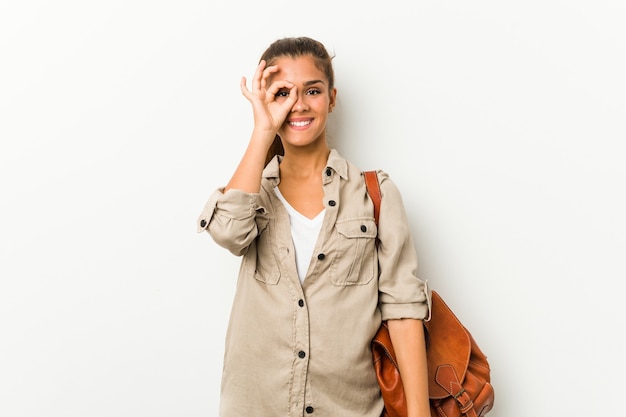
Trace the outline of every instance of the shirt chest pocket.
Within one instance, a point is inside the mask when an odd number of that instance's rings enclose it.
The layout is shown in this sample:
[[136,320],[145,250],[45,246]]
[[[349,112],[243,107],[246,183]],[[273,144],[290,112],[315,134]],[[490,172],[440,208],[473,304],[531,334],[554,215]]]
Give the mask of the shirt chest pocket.
[[335,224],[336,230],[333,245],[333,258],[330,272],[332,284],[340,286],[355,285],[364,285],[370,282],[374,276],[375,268],[375,243],[377,231],[374,219],[370,218],[358,218],[339,221]]

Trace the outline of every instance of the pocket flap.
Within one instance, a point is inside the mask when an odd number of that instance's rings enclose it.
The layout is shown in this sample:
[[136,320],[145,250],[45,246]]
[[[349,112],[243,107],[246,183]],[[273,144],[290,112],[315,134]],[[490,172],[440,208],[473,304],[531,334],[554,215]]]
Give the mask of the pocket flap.
[[373,218],[358,218],[356,219],[342,220],[337,222],[336,225],[337,231],[346,238],[375,238],[377,235],[377,230],[375,222]]

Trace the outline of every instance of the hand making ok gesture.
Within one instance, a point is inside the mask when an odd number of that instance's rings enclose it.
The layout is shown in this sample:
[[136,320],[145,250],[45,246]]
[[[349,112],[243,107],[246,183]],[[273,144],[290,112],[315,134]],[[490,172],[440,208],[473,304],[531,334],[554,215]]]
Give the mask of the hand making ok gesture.
[[[252,81],[252,90],[250,91],[246,85],[246,78],[242,77],[240,85],[243,95],[251,102],[253,109],[255,130],[258,129],[265,132],[272,133],[271,138],[279,130],[293,106],[297,100],[297,87],[291,82],[284,80],[280,80],[270,83],[270,76],[278,71],[278,66],[266,66],[266,62],[262,60],[257,68]],[[276,99],[281,96],[281,100]]]

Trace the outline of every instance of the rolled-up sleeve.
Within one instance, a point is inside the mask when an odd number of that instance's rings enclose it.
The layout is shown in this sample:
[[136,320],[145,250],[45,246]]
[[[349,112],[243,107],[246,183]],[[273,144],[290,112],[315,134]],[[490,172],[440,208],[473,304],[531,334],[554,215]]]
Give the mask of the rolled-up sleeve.
[[258,231],[257,224],[255,220],[257,214],[265,214],[266,210],[258,204],[259,194],[247,193],[233,188],[225,192],[220,188],[213,192],[197,220],[197,232],[207,231],[218,244],[238,256],[244,254],[257,235]]
[[407,217],[400,193],[396,186],[382,170],[378,172],[382,195],[378,232],[379,240],[378,254],[379,264],[379,303],[383,320],[409,318],[425,320],[430,319],[431,294],[427,282],[419,278],[417,274],[418,261],[414,243],[408,225]]

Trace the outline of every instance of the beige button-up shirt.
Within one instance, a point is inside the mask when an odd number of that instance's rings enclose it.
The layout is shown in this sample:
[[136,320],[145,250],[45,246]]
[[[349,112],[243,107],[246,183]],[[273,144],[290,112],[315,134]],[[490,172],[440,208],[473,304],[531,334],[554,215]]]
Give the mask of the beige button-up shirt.
[[[257,194],[219,189],[213,193],[198,220],[198,231],[207,230],[216,242],[238,256],[243,256],[226,339],[220,410],[220,417],[379,417],[384,407],[373,368],[370,343],[382,320],[402,318],[424,319],[429,315],[430,293],[425,282],[416,277],[417,258],[401,197],[397,188],[385,172],[378,171],[383,196],[378,231],[374,220],[372,203],[368,196],[361,171],[338,154],[337,150],[331,150],[326,169],[322,173],[326,213],[304,283],[298,277],[288,213],[272,189],[279,183],[279,158],[274,158],[264,170],[261,191]],[[380,240],[378,250],[375,244],[377,232]]]

